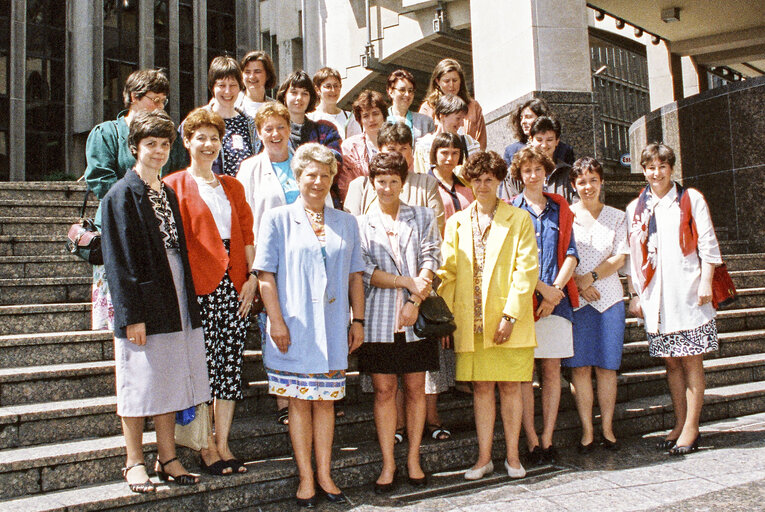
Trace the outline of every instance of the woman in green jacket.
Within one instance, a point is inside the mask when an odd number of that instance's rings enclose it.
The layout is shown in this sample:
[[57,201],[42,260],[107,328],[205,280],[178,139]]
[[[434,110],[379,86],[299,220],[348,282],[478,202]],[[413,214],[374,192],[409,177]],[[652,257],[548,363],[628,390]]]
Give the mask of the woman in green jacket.
[[[166,76],[158,70],[147,69],[133,72],[128,78],[123,89],[123,100],[127,110],[120,112],[116,120],[106,121],[94,127],[88,137],[86,144],[86,158],[87,166],[84,177],[90,190],[101,200],[115,183],[125,175],[126,171],[133,168],[136,162],[127,142],[130,122],[138,112],[165,108],[169,91],[169,82]],[[94,265],[93,272],[92,307],[92,330],[111,330],[113,325],[113,309],[105,276],[103,265]],[[188,154],[178,137],[173,144],[168,162],[162,169],[161,177],[171,172],[188,166]],[[95,220],[99,230],[101,225],[100,205]]]

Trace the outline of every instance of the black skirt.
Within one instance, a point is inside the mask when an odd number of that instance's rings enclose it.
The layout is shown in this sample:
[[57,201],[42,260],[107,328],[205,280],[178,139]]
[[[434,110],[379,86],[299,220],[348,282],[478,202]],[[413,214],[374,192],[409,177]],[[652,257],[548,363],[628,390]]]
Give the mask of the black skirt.
[[400,374],[439,370],[438,339],[425,339],[413,342],[406,342],[405,333],[394,333],[394,343],[384,343],[366,342],[360,347],[358,357],[358,367],[361,372],[387,374]]

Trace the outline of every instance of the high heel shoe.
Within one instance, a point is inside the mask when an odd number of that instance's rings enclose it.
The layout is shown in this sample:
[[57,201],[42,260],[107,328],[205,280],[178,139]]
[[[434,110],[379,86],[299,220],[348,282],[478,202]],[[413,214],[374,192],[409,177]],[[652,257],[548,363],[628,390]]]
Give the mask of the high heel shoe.
[[580,442],[577,446],[577,453],[582,454],[588,454],[594,451],[595,447],[595,443],[596,442],[592,441],[591,442],[587,444],[583,444]]
[[[151,493],[156,491],[156,488],[154,484],[151,480],[147,478],[146,482],[138,483],[128,483],[129,487],[132,492],[139,493]],[[145,466],[145,462],[141,462],[122,468],[122,473],[123,477],[127,482],[127,473],[132,469],[141,466]]]
[[393,477],[390,483],[382,484],[375,482],[374,485],[374,492],[379,495],[383,494],[387,494],[391,492],[395,489],[396,483],[396,479],[398,474],[398,470],[397,468],[394,470]]
[[155,468],[157,475],[161,481],[168,482],[183,486],[194,485],[199,483],[199,478],[188,473],[175,476],[170,474],[165,471],[165,466],[179,459],[175,457],[163,463],[157,457],[156,461],[160,468]]
[[472,481],[474,480],[478,480],[489,474],[494,473],[494,468],[493,461],[489,461],[487,464],[479,468],[474,469],[470,469],[464,473],[464,479]]
[[675,456],[684,455],[697,451],[699,447],[700,433],[694,440],[691,445],[682,446],[675,444],[669,451],[669,455]]
[[416,487],[422,487],[426,486],[427,482],[427,475],[423,475],[425,476],[418,478],[414,478],[410,476],[407,477],[408,482],[411,486]]
[[617,439],[617,441],[611,441],[604,437],[603,437],[602,441],[602,445],[606,450],[610,451],[615,452],[619,451],[620,447],[620,446]]
[[343,492],[335,493],[331,493],[325,490],[321,485],[315,475],[315,485],[318,489],[319,492],[317,493],[322,495],[331,503],[342,504],[347,502],[347,498]]
[[305,498],[300,498],[296,497],[296,503],[299,507],[312,509],[315,508],[318,503],[318,494],[315,493],[312,497],[304,499]]

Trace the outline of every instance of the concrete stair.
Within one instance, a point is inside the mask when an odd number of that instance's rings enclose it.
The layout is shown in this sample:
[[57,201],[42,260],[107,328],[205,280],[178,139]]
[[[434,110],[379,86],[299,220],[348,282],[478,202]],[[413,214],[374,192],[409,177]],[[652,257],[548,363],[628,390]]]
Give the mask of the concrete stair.
[[[238,405],[231,435],[232,450],[249,462],[249,474],[226,477],[203,477],[201,485],[190,488],[160,486],[157,495],[144,496],[131,493],[118,473],[124,462],[124,444],[116,411],[112,333],[89,331],[91,267],[64,251],[64,232],[78,214],[84,186],[75,183],[15,184],[0,185],[0,510],[197,510],[235,510],[291,499],[298,481],[286,427],[274,422],[274,402],[267,394],[259,342],[253,331],[244,357],[245,399]],[[720,350],[706,358],[707,389],[703,420],[708,421],[765,411],[765,254],[747,254],[748,244],[721,236],[725,259],[740,295],[738,302],[719,312]],[[644,332],[635,319],[627,319],[615,425],[620,437],[670,428],[672,421],[672,408],[661,363],[648,356]],[[377,445],[370,396],[362,394],[353,361],[348,378],[348,395],[344,407],[347,416],[336,421],[334,475],[341,488],[369,484],[376,478],[381,462]],[[472,398],[461,393],[446,393],[439,402],[443,422],[452,430],[453,438],[446,442],[423,441],[424,468],[430,473],[463,469],[473,462],[477,448],[472,417]],[[555,445],[571,446],[579,440],[578,420],[570,392],[564,386]],[[155,459],[154,433],[149,422],[145,438],[148,463]],[[198,456],[183,447],[178,454],[190,470],[198,469]],[[613,190],[626,198],[636,183],[626,179]],[[496,429],[495,455],[500,459],[504,446],[500,427]],[[396,447],[400,465],[405,463],[405,446]]]

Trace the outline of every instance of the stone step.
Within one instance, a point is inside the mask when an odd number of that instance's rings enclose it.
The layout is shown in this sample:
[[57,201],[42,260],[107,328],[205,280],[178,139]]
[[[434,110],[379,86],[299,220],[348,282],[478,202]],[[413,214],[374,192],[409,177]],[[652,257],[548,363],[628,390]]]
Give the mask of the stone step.
[[[213,511],[234,510],[292,498],[297,484],[297,471],[290,456],[248,462],[248,474],[222,477],[203,476],[199,486],[183,487],[160,485],[156,494],[140,495],[130,492],[119,476],[119,469],[125,462],[122,436],[106,438],[46,445],[0,452],[0,479],[15,482],[0,489],[3,499],[0,508],[11,511],[53,511],[127,509],[153,510],[160,509]],[[341,488],[371,485],[378,474],[381,461],[376,440],[358,437],[349,441],[336,439],[333,459],[334,477]],[[765,381],[707,388],[702,418],[705,422],[765,411]],[[621,438],[669,428],[673,421],[671,401],[667,394],[617,404],[613,426]],[[421,448],[424,470],[431,473],[466,469],[475,456],[477,444],[473,429],[454,430],[452,439],[444,442],[424,441]],[[574,411],[561,414],[556,432],[556,447],[572,447],[581,436]],[[493,458],[501,459],[504,448],[501,426],[496,425]],[[148,463],[154,460],[154,434],[148,432],[144,437]],[[401,467],[405,465],[406,444],[396,447],[397,464]],[[186,463],[192,458],[185,448],[178,451]],[[462,413],[468,423],[473,421],[469,409]]]
[[[82,205],[82,198],[75,200],[60,200],[40,199],[28,200],[0,199],[0,217],[51,217],[66,218],[79,217]],[[95,213],[99,202],[91,197],[86,208],[86,216],[92,217]]]
[[735,254],[744,254],[749,252],[749,246],[748,241],[744,240],[720,240],[719,243],[721,251],[724,255]]
[[0,256],[32,256],[44,254],[47,255],[54,255],[69,254],[65,244],[67,239],[65,232],[57,235],[0,235]]
[[76,217],[66,217],[61,216],[57,217],[0,217],[0,235],[31,235],[66,234],[71,224],[77,221]]
[[0,305],[40,304],[55,303],[73,303],[91,300],[92,277],[85,276],[83,277],[56,277],[36,278],[0,279]]
[[725,260],[727,266],[730,271],[747,270],[760,270],[765,269],[765,253],[754,253],[750,254],[732,254],[726,255]]
[[36,366],[101,361],[113,359],[113,337],[111,331],[94,331],[87,330],[67,332],[8,335],[0,336],[0,368]]
[[[723,310],[719,311],[716,318],[717,327],[719,333],[723,333],[758,330],[765,329],[765,307],[757,307],[755,308],[746,308]],[[646,340],[646,334],[643,326],[638,324],[637,318],[627,318],[626,322],[625,343],[636,341],[642,341]]]
[[37,333],[58,333],[72,331],[81,331],[88,330],[91,326],[91,302],[81,303],[53,304],[13,305],[0,306],[0,335],[7,335]]
[[55,254],[53,255],[0,256],[0,276],[4,279],[34,278],[41,277],[85,277],[92,276],[92,266],[85,261],[71,254]]
[[61,182],[8,182],[0,184],[0,200],[51,200],[55,199],[62,200],[81,200],[84,196],[85,182],[63,181]]
[[114,371],[114,361],[94,361],[88,362],[0,369],[0,406],[5,406],[88,398],[115,394]]

